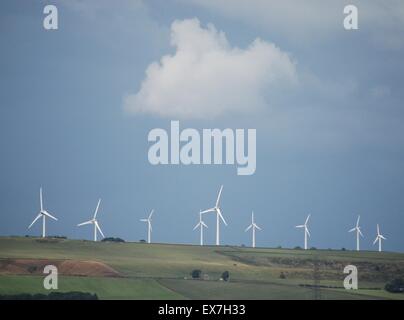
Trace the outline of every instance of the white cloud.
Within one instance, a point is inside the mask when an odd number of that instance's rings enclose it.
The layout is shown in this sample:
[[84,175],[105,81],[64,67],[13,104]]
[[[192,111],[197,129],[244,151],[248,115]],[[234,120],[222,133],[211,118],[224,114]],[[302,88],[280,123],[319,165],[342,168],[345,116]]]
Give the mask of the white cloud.
[[135,94],[127,95],[124,100],[125,109],[137,113],[147,113],[165,117],[180,118],[211,118],[229,114],[239,113],[246,114],[257,111],[271,101],[271,94],[277,94],[286,87],[297,82],[297,74],[295,65],[290,56],[271,43],[258,39],[254,40],[245,50],[230,45],[224,33],[216,30],[214,26],[210,24],[204,29],[197,18],[173,22],[171,29],[171,43],[176,49],[174,55],[164,55],[159,62],[152,63],[146,70],[146,77],[142,82],[140,90]]

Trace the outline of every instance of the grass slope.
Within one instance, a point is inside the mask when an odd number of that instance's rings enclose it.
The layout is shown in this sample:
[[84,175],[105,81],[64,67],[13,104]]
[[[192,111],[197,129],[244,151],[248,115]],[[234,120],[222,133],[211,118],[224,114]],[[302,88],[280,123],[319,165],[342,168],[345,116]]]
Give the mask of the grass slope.
[[[65,277],[61,276],[58,281],[58,291],[63,292],[76,291],[96,293],[100,299],[184,299],[184,297],[177,293],[162,286],[154,280],[150,279],[132,279],[110,278],[84,277]],[[43,289],[43,277],[33,276],[0,276],[0,294],[39,293],[49,293],[50,291]]]
[[[90,260],[102,262],[110,266],[125,276],[124,278],[59,277],[59,289],[65,291],[85,291],[95,293],[102,299],[179,299],[183,298],[198,299],[313,299],[313,289],[301,286],[305,284],[313,284],[313,273],[315,263],[319,268],[320,285],[342,287],[343,267],[348,264],[358,265],[360,290],[352,291],[337,288],[320,290],[321,299],[404,299],[403,294],[391,294],[381,290],[387,280],[397,276],[404,276],[404,254],[392,253],[315,250],[308,251],[281,249],[226,247],[159,244],[129,243],[106,243],[75,240],[24,238],[0,238],[0,259],[26,258],[31,259],[61,259]],[[29,293],[44,292],[42,285],[43,277],[10,275],[2,274],[0,278],[0,294]],[[192,269],[201,269],[209,280],[189,280]],[[226,270],[230,272],[231,281],[227,283],[219,280],[221,273]],[[279,279],[281,271],[286,275],[286,279]]]

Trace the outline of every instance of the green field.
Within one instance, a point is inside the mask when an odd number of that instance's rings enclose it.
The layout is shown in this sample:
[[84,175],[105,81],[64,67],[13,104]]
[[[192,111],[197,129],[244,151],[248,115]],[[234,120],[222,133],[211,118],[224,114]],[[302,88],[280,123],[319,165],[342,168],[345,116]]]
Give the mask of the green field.
[[[391,294],[383,289],[386,282],[394,277],[404,277],[404,254],[383,252],[363,252],[324,250],[257,249],[223,246],[203,246],[133,243],[113,243],[58,239],[47,239],[10,237],[0,239],[0,263],[23,259],[42,259],[82,261],[94,261],[103,263],[119,272],[120,277],[81,276],[59,275],[59,291],[79,291],[95,293],[102,299],[311,299],[315,298],[328,299],[404,299],[404,294]],[[42,284],[44,275],[38,274],[28,274],[10,273],[0,268],[0,294],[37,293],[47,293]],[[349,264],[357,265],[359,274],[359,290],[344,290],[343,285],[343,267]],[[202,269],[203,280],[192,280],[190,274],[193,269]],[[230,277],[228,282],[220,280],[223,271],[229,271]]]

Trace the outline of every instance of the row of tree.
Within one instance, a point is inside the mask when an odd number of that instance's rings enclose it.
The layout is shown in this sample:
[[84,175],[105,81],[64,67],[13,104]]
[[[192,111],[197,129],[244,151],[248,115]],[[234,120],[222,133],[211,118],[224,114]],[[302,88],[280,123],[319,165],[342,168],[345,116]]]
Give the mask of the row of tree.
[[[201,279],[202,274],[202,270],[198,269],[193,269],[191,273],[191,277],[194,279]],[[221,276],[221,279],[224,281],[228,281],[230,276],[230,275],[229,271],[224,271]]]
[[30,294],[26,293],[13,295],[0,295],[0,300],[98,300],[97,294],[95,294],[84,292],[77,292],[73,291],[71,292],[52,292],[48,294]]

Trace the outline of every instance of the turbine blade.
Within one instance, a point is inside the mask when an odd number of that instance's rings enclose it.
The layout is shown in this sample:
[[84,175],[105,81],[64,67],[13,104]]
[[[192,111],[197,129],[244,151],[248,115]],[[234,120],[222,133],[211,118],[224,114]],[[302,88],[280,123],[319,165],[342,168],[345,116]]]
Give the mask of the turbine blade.
[[377,223],[377,235],[380,235],[379,223],[378,225]]
[[140,219],[140,221],[144,222],[148,222],[148,219]]
[[354,228],[351,229],[347,232],[352,232],[356,230],[355,226]]
[[254,222],[254,227],[258,229],[259,230],[263,230],[255,223]]
[[77,226],[81,226],[89,224],[92,224],[94,222],[91,220],[84,222],[77,225]]
[[98,221],[96,221],[94,222],[97,229],[103,237],[104,239],[105,237],[105,236],[102,231],[98,223]]
[[198,222],[193,229],[194,230],[196,230],[201,224],[202,223]]
[[208,227],[202,220],[201,223],[204,227],[208,228]]
[[357,228],[359,226],[360,216],[359,214],[358,216],[356,226]]
[[294,227],[298,228],[302,228],[306,226],[304,225],[298,225]]
[[151,220],[151,218],[154,212],[154,209],[152,209],[149,215],[148,219]]
[[306,219],[305,223],[303,224],[307,225],[308,222],[311,215],[312,214],[309,214]]
[[43,214],[39,213],[29,226],[28,229],[30,229],[34,224],[42,215]]
[[221,212],[220,208],[217,208],[217,212],[222,220],[226,226],[228,225],[223,216]]
[[358,230],[358,231],[361,236],[364,237],[359,227]]
[[202,214],[211,212],[215,212],[216,211],[215,208],[212,208],[205,210],[200,213]]
[[248,226],[245,230],[245,232],[246,232],[251,229],[253,225],[252,224]]
[[223,187],[223,184],[220,188],[216,202],[216,207],[220,206],[219,205],[221,195]]
[[43,200],[42,191],[42,187],[40,187],[40,208],[42,212],[43,210]]
[[385,240],[387,239],[382,235],[380,235],[380,239],[381,237],[384,241]]
[[52,219],[56,221],[59,220],[57,218],[52,215],[48,212],[47,211],[43,211],[42,213]]
[[99,199],[94,213],[93,218],[93,219],[97,219],[96,218],[99,208],[101,200],[102,199]]
[[311,237],[311,235],[308,228],[306,226],[305,231],[306,233],[307,231],[308,236]]
[[379,239],[379,237],[376,237],[376,238],[373,243],[373,244],[377,244],[376,243]]

